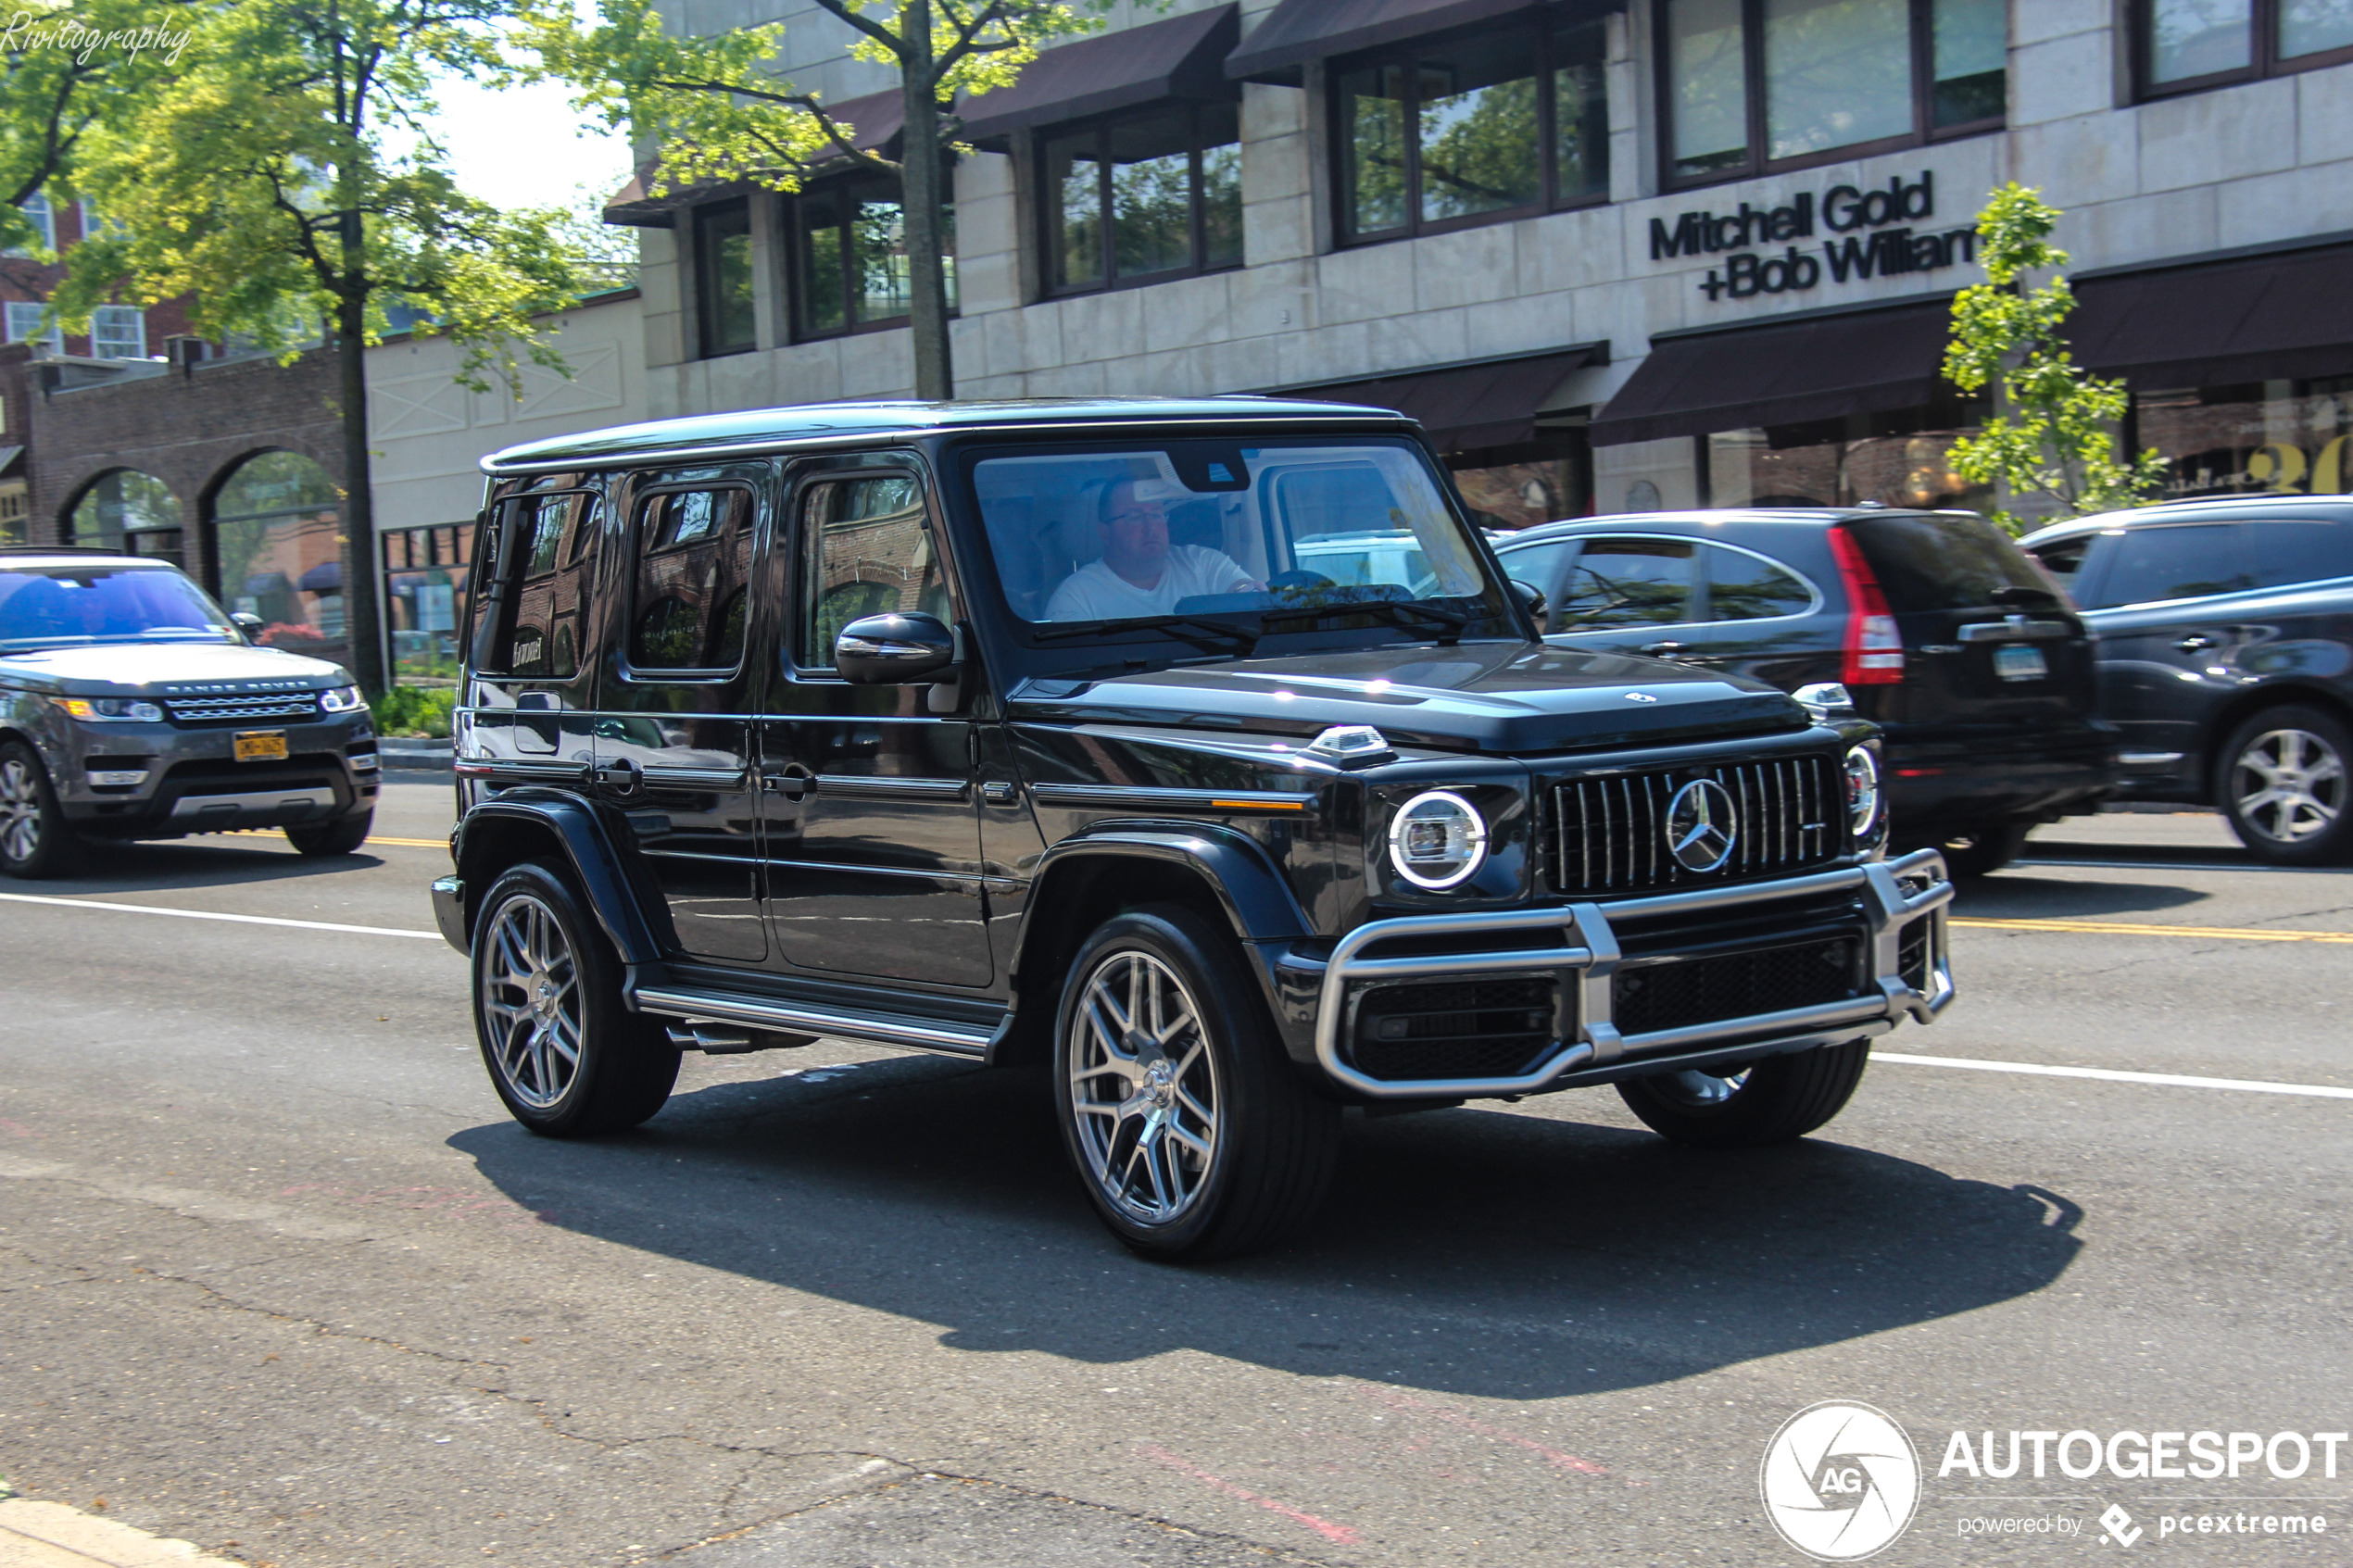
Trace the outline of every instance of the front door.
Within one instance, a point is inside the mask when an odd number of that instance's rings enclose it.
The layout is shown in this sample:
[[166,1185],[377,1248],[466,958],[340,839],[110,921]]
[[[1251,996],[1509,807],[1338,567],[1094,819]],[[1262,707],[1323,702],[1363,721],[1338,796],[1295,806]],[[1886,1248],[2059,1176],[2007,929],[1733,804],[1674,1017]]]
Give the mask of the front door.
[[695,960],[758,964],[768,949],[760,904],[759,824],[752,784],[754,638],[767,633],[749,587],[770,474],[764,464],[732,464],[643,472],[629,476],[618,497],[628,523],[621,537],[626,571],[618,585],[620,617],[603,667],[594,739],[595,788],[623,825],[629,848],[661,893],[681,954]]
[[929,685],[853,685],[834,673],[832,646],[840,628],[859,617],[891,610],[924,611],[956,624],[939,531],[922,470],[909,458],[815,462],[799,470],[790,495],[795,540],[789,586],[794,625],[766,702],[760,739],[771,928],[784,966],[799,971],[967,986],[988,985],[994,972],[987,935],[970,683],[956,701],[937,701]]

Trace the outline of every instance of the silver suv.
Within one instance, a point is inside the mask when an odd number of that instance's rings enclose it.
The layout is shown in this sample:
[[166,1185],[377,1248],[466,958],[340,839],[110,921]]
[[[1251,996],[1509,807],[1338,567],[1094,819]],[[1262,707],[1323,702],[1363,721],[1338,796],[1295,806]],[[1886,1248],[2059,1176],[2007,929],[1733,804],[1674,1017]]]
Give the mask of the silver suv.
[[371,825],[380,767],[369,709],[341,666],[247,643],[246,630],[175,566],[111,551],[57,547],[0,548],[0,872],[31,879],[68,871],[85,838],[158,839],[245,828],[283,827],[296,849],[311,855],[347,854],[364,843]]

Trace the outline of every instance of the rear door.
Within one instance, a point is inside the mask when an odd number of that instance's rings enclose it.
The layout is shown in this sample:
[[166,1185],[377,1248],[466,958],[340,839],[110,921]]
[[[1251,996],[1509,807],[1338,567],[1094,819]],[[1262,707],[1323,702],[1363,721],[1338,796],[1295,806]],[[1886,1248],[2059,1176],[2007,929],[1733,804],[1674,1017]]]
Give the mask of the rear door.
[[2005,533],[1976,514],[1893,512],[1883,517],[1856,517],[1843,522],[1885,595],[1905,645],[1907,678],[1899,685],[1859,687],[1856,697],[1879,709],[1867,716],[1912,727],[1911,743],[1971,745],[1981,738],[2006,736],[2011,746],[2039,729],[2078,731],[2095,705],[2097,678],[2091,642],[2081,619],[2051,592],[2051,583]]
[[1695,541],[1663,536],[1595,534],[1584,536],[1566,572],[1547,622],[1548,633],[1564,646],[1596,651],[1681,659],[1697,652],[1705,633],[1705,583],[1700,548]]

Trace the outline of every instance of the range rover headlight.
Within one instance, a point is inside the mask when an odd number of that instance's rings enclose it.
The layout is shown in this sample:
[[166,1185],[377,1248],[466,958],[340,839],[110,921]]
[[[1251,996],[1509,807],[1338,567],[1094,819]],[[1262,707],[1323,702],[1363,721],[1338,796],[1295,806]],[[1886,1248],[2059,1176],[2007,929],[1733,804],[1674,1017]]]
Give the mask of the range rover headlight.
[[1388,833],[1390,860],[1399,875],[1416,887],[1435,890],[1453,886],[1475,873],[1487,853],[1487,829],[1478,810],[1458,795],[1441,790],[1423,793],[1406,803],[1392,819]]
[[137,699],[110,697],[92,698],[52,698],[54,702],[70,716],[84,721],[160,722],[165,717],[163,709],[156,703]]
[[1857,746],[1846,752],[1843,766],[1844,785],[1854,837],[1859,843],[1869,840],[1881,814],[1881,796],[1879,765],[1869,748]]
[[355,711],[365,705],[357,685],[346,685],[320,693],[320,705],[322,712],[333,714]]

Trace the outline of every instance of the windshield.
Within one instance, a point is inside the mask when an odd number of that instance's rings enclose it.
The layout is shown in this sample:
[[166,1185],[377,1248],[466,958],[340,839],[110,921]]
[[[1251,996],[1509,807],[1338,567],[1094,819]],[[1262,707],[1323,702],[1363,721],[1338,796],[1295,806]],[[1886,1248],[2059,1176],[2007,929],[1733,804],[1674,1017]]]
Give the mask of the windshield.
[[177,571],[160,568],[94,566],[0,571],[0,652],[70,645],[189,641],[236,643],[243,638],[201,588]]
[[1221,635],[1245,645],[1265,634],[1344,627],[1415,636],[1519,635],[1500,584],[1491,581],[1468,531],[1455,517],[1419,450],[1401,441],[1250,445],[1182,440],[1073,447],[983,458],[973,466],[973,482],[1005,601],[1042,642],[1126,627],[1159,626],[1178,636]]

